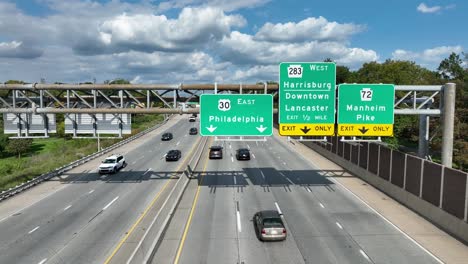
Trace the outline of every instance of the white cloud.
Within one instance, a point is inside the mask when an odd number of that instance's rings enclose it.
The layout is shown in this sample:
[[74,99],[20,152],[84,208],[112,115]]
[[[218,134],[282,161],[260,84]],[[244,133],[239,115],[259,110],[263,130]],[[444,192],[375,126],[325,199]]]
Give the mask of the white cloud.
[[237,64],[258,65],[278,64],[283,61],[322,61],[328,57],[338,62],[341,62],[352,67],[362,64],[363,62],[374,61],[378,59],[377,53],[372,50],[366,50],[358,48],[350,48],[341,42],[335,42],[331,41],[325,42],[314,41],[293,43],[278,43],[256,40],[253,36],[234,31],[229,37],[225,37],[220,43],[221,47],[221,56],[226,60],[232,61]]
[[299,22],[298,23],[290,22],[282,24],[281,23],[275,24],[267,23],[259,29],[255,36],[257,39],[275,42],[299,42],[313,40],[330,41],[328,40],[342,41],[347,39],[352,35],[361,32],[365,29],[365,26],[357,25],[350,23],[340,24],[336,22],[330,22],[325,18],[320,16],[319,18],[310,17]]
[[457,46],[442,46],[424,50],[419,52],[409,51],[401,49],[395,50],[392,54],[392,59],[397,60],[407,60],[414,61],[417,63],[429,68],[433,68],[437,67],[440,62],[445,58],[449,56],[452,52],[459,53],[463,52],[463,47],[459,45]]
[[[168,19],[165,15],[157,16],[149,14],[138,15],[130,15],[124,14],[103,22],[99,28],[99,36],[96,37],[95,44],[113,52],[118,51],[138,50],[147,51],[165,50],[170,51],[183,51],[192,50],[209,42],[220,39],[229,33],[233,27],[241,27],[245,25],[246,21],[241,15],[225,15],[221,9],[206,7],[208,8],[184,8],[181,12],[177,19]],[[85,49],[84,45],[79,48]]]
[[229,12],[238,10],[246,8],[253,8],[261,6],[271,1],[272,0],[238,0],[234,1],[230,0],[170,0],[172,1],[161,2],[158,7],[158,11],[161,12],[176,8],[183,8],[187,6],[194,6],[215,7],[223,10]]
[[427,5],[424,3],[420,3],[417,7],[417,11],[421,12],[422,13],[436,13],[441,11],[445,9],[446,10],[455,8],[456,6],[455,4],[451,4],[446,6],[433,6],[431,7]]
[[19,41],[13,41],[9,42],[0,42],[0,57],[9,58],[14,58],[31,59],[39,57],[43,54],[42,50],[26,45],[23,42]]

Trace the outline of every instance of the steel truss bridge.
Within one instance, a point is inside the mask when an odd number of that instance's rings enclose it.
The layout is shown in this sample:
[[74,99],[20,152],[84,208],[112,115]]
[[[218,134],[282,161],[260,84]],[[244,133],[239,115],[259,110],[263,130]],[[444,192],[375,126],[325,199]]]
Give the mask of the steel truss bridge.
[[[200,95],[204,93],[228,93],[251,94],[265,93],[272,94],[274,98],[274,105],[278,104],[279,84],[266,82],[253,84],[153,84],[128,84],[124,85],[106,84],[0,84],[0,113],[16,115],[23,124],[18,122],[18,137],[29,136],[28,131],[29,127],[28,120],[24,120],[23,115],[28,114],[43,117],[46,137],[48,136],[47,127],[48,114],[87,114],[96,120],[96,114],[113,114],[119,118],[119,136],[122,136],[122,114],[186,114],[199,113],[199,107],[187,107],[187,103],[198,103]],[[451,156],[453,145],[453,126],[455,102],[455,84],[448,83],[444,85],[396,85],[394,109],[394,114],[415,115],[420,115],[420,134],[419,155],[423,157],[427,156],[428,143],[430,139],[429,130],[429,118],[442,116],[443,158],[450,153],[450,157],[446,158],[447,163],[451,164]],[[95,130],[93,134],[96,136],[96,127],[93,123]],[[278,113],[278,109],[274,108],[274,113]],[[26,133],[22,132],[26,128]]]

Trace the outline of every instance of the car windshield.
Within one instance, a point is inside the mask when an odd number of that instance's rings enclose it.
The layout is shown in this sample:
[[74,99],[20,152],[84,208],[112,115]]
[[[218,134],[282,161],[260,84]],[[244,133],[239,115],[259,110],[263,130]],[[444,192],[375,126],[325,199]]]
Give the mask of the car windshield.
[[109,164],[116,163],[116,160],[114,159],[106,159],[102,162],[105,164]]
[[240,149],[237,151],[241,154],[246,154],[250,151],[247,149]]
[[172,150],[168,152],[168,155],[173,155],[177,154],[177,151],[173,150]]
[[222,147],[218,146],[214,146],[210,148],[212,151],[218,151],[222,149]]
[[277,218],[265,218],[263,221],[264,228],[265,227],[283,227],[281,219]]

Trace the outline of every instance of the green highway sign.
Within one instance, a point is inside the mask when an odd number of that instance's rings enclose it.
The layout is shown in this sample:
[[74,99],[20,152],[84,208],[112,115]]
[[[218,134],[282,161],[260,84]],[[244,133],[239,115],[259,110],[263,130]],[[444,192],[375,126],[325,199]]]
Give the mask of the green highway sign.
[[202,94],[200,97],[200,134],[203,136],[271,136],[273,131],[273,96],[268,94]]
[[335,107],[336,65],[332,62],[284,62],[279,65],[279,134],[285,136],[329,136],[334,135],[335,121]]
[[395,89],[393,84],[340,84],[338,92],[338,136],[393,136],[394,110],[394,101]]

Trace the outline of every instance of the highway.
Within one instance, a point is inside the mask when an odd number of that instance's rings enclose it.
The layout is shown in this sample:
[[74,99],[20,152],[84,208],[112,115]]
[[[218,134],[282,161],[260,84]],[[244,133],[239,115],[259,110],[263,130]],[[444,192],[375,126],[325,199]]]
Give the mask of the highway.
[[[199,185],[193,184],[186,192],[154,259],[154,263],[278,263],[440,263],[430,255],[333,180],[324,176],[312,163],[293,151],[276,137],[271,137],[265,142],[212,142],[211,145],[224,144],[224,158],[220,160],[203,160],[197,169],[200,173]],[[255,211],[278,208],[282,211],[288,232],[287,240],[282,242],[260,242],[255,235],[252,219]],[[253,158],[249,161],[236,161],[235,150],[241,147],[250,147]]]
[[[207,146],[221,144],[224,148],[224,158],[220,160],[209,160],[207,148],[195,171],[199,178],[191,181],[186,190],[152,263],[378,263],[439,263],[429,254],[377,214],[331,178],[325,176],[315,165],[277,137],[270,137],[265,141],[216,141],[210,139]],[[123,259],[112,259],[139,218],[164,190],[172,187],[178,171],[182,170],[183,160],[201,137],[188,135],[189,128],[199,124],[188,122],[186,117],[177,116],[145,139],[130,143],[124,153],[128,166],[113,175],[100,175],[96,172],[98,161],[91,162],[73,170],[60,179],[61,187],[43,199],[18,210],[4,218],[0,217],[0,263],[104,263],[111,259],[113,263],[125,263]],[[255,235],[252,219],[255,212],[269,209],[281,210],[288,232],[287,240],[282,242],[260,242]],[[172,148],[182,149],[182,159],[177,162],[166,162],[163,155]],[[244,146],[251,150],[251,161],[236,161],[235,150]],[[165,132],[173,132],[174,140],[162,142],[159,137]],[[6,203],[0,203],[0,208]]]
[[[188,122],[186,117],[176,116],[161,128],[151,133],[151,137],[142,144],[131,143],[137,147],[130,147],[128,153],[123,153],[129,165],[114,175],[98,175],[97,168],[99,161],[81,166],[64,176],[62,186],[45,198],[0,220],[0,263],[104,263],[118,243],[158,193],[176,180],[171,178],[180,168],[181,163],[200,137],[188,135],[189,128],[199,124]],[[171,148],[182,149],[182,159],[177,162],[166,162],[163,155]],[[174,140],[162,142],[159,138],[163,132],[173,132]],[[0,207],[5,205],[1,202]]]

